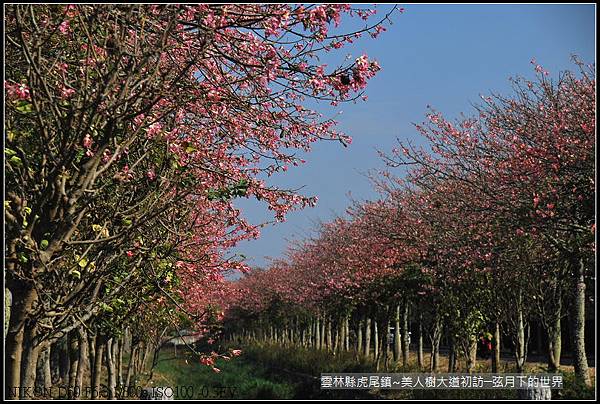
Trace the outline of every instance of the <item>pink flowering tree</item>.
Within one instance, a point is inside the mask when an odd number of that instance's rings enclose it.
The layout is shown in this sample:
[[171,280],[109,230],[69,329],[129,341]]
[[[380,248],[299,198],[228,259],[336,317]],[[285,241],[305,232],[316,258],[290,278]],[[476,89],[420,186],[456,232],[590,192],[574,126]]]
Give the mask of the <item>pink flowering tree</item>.
[[[28,363],[34,363],[42,339],[49,344],[97,314],[107,302],[98,297],[116,298],[119,292],[107,287],[121,264],[134,269],[122,288],[142,275],[151,284],[161,265],[174,265],[178,276],[191,284],[180,307],[192,311],[198,309],[185,303],[201,293],[204,283],[217,281],[221,272],[245,266],[225,252],[239,240],[258,236],[257,228],[247,224],[230,202],[237,197],[252,197],[266,202],[280,221],[290,209],[312,205],[316,200],[268,184],[264,178],[304,162],[295,156],[294,150],[308,150],[314,141],[326,139],[349,143],[349,139],[335,130],[335,123],[302,106],[304,100],[316,99],[334,103],[356,99],[380,67],[364,55],[349,63],[332,68],[318,63],[317,55],[346,46],[365,32],[377,37],[387,16],[370,23],[373,12],[344,5],[256,5],[12,5],[6,12],[6,143],[7,198],[4,205],[7,224],[7,284],[13,299],[7,343],[7,383],[12,386],[33,385],[34,369],[25,369],[26,381],[20,381],[21,354],[25,349]],[[366,27],[358,32],[335,34],[328,31],[339,24],[343,16],[364,18]],[[54,311],[68,313],[60,324],[47,315]]]
[[[450,122],[433,110],[428,116],[429,122],[416,128],[429,140],[428,150],[404,143],[386,159],[392,165],[410,164],[415,166],[407,180],[419,187],[444,189],[444,183],[452,184],[448,206],[456,208],[456,213],[476,220],[465,220],[465,224],[478,227],[492,249],[479,250],[497,273],[492,277],[498,280],[507,278],[502,271],[515,269],[515,259],[525,266],[513,280],[536,272],[540,278],[539,282],[562,290],[544,295],[553,302],[554,312],[551,321],[546,321],[550,334],[557,334],[552,328],[560,317],[562,291],[573,297],[576,371],[581,379],[589,382],[584,342],[585,285],[593,260],[595,226],[594,209],[594,173],[595,91],[594,68],[578,62],[580,73],[562,72],[556,81],[533,60],[537,80],[531,81],[521,78],[514,80],[514,95],[510,97],[496,95],[484,97],[475,117]],[[530,289],[531,283],[524,280],[519,287],[504,289],[522,292],[515,296],[520,303],[511,307],[528,307],[527,301],[536,297]],[[517,319],[514,333],[523,335],[525,313],[520,309],[513,316]],[[524,243],[530,246],[529,251],[520,251],[515,247]]]

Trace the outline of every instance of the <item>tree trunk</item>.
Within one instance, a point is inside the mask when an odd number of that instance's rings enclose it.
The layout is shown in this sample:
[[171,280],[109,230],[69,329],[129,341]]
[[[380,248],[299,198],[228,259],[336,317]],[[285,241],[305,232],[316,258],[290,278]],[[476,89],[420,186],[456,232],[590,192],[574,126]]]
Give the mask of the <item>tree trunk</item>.
[[377,320],[373,320],[373,325],[374,331],[373,329],[374,339],[374,352],[375,358],[378,362],[379,354],[379,341],[378,326],[378,322]]
[[418,320],[418,337],[417,358],[417,364],[420,370],[423,369],[424,365],[423,344],[423,338],[422,317],[422,313],[419,313]]
[[466,349],[465,353],[466,361],[466,369],[467,373],[473,373],[476,365],[477,341],[477,336],[469,336],[468,340],[465,347]]
[[147,358],[148,358],[150,353],[151,347],[149,343],[145,343],[144,355],[143,356],[141,363],[140,373],[143,373],[147,368]]
[[450,373],[452,373],[456,371],[456,349],[455,338],[451,335],[450,334],[449,341],[449,345],[450,343],[449,350],[448,371]]
[[338,333],[339,337],[339,341],[338,345],[339,349],[339,352],[343,352],[345,349],[345,328],[344,319],[342,318],[338,320],[338,325],[339,331]]
[[328,318],[327,327],[327,349],[330,353],[332,350],[333,343],[332,328],[332,321],[331,317]]
[[366,319],[365,326],[365,340],[364,351],[364,355],[366,358],[370,358],[371,335],[371,318],[367,317]]
[[500,324],[497,320],[495,324],[494,337],[494,348],[493,346],[494,351],[492,355],[492,373],[498,373],[499,371],[501,361],[500,357],[501,351],[501,337]]
[[333,351],[334,355],[340,352],[340,339],[339,326],[337,325],[333,328],[335,328],[334,343]]
[[117,359],[117,385],[122,387],[123,383],[123,353],[125,342],[125,336],[123,336],[123,337],[119,342],[118,346]]
[[324,316],[321,325],[321,349],[325,350],[327,349],[326,342],[326,324],[327,320]]
[[521,303],[521,296],[519,296],[517,304],[517,321],[516,332],[515,349],[516,369],[517,373],[522,373],[525,365],[527,352],[527,345],[526,330],[527,324],[526,326]]
[[32,395],[28,392],[33,392],[35,387],[36,371],[38,355],[40,350],[40,344],[36,345],[37,326],[31,321],[26,321],[25,330],[23,341],[23,352],[21,360],[21,387],[24,387],[21,396],[22,399],[31,399]]
[[403,306],[402,317],[402,354],[403,366],[408,366],[409,360],[410,339],[409,328],[409,301],[405,297]]
[[50,362],[51,376],[52,384],[56,384],[59,383],[60,379],[60,340],[51,345],[50,350]]
[[376,368],[376,372],[378,372],[380,368],[380,365],[383,352],[386,349],[382,347],[383,343],[384,343],[383,338],[383,332],[382,327],[381,320],[375,320],[374,323],[375,328],[374,332],[375,344],[375,352]]
[[68,378],[70,367],[70,360],[68,339],[68,335],[64,335],[59,341],[58,348],[59,346],[59,372],[61,383],[64,385],[68,385]]
[[[386,315],[386,319],[384,325],[384,332],[382,336],[384,357],[384,367],[385,371],[387,371],[389,367],[390,351],[390,346],[389,335],[390,337],[389,329],[390,319],[388,315]],[[386,310],[387,313],[389,313],[389,310]]]
[[117,349],[117,340],[114,338],[110,338],[106,343],[106,361],[107,373],[108,399],[112,400],[116,398],[116,368],[115,353]]
[[89,360],[87,335],[85,330],[82,326],[78,330],[79,349],[78,356],[78,363],[76,376],[75,380],[75,384],[76,392],[81,393],[83,388],[83,380],[84,374],[90,365]]
[[74,388],[76,384],[76,380],[79,364],[79,353],[81,348],[78,344],[77,330],[72,330],[67,335],[67,346],[69,358],[69,362],[68,383],[69,388],[67,397],[71,399],[73,398]]
[[432,333],[430,337],[431,344],[432,348],[431,350],[430,367],[430,372],[438,372],[440,362],[439,357],[439,347],[441,336],[442,328],[440,316],[436,314],[433,327]]
[[548,328],[548,370],[551,372],[557,372],[560,368],[560,362],[562,343],[561,332],[562,334],[561,323],[561,315],[559,314],[554,320],[554,324]]
[[394,359],[397,363],[400,359],[401,355],[401,343],[400,320],[400,305],[396,305],[395,309],[394,324]]
[[591,381],[589,373],[585,347],[585,293],[586,289],[585,280],[585,261],[581,257],[576,268],[575,299],[573,307],[573,313],[574,357],[574,363],[575,373],[578,379],[582,381],[587,385],[591,385]]
[[38,356],[37,369],[36,383],[36,388],[41,389],[44,393],[42,397],[50,398],[45,394],[45,389],[50,389],[52,385],[50,366],[50,344],[44,344],[44,346],[40,348],[40,352]]
[[137,352],[138,350],[136,345],[135,345],[132,340],[131,345],[131,351],[128,365],[127,370],[125,385],[129,387],[132,380],[134,371],[134,366],[136,359]]
[[361,316],[358,323],[357,332],[357,337],[356,348],[357,358],[360,357],[363,353],[363,331],[364,321],[364,317],[361,313]]
[[95,339],[94,360],[91,382],[92,388],[92,392],[91,396],[96,399],[100,397],[100,384],[101,378],[102,362],[104,346],[104,339],[101,335],[97,335]]
[[344,345],[345,350],[347,353],[350,349],[350,335],[349,318],[349,314],[346,314],[344,318],[344,325],[345,331],[344,336],[345,334]]
[[22,282],[13,282],[7,285],[11,295],[10,318],[9,316],[8,331],[5,340],[5,390],[7,393],[7,398],[17,398],[18,394],[18,387],[22,386],[21,381],[21,367],[23,348],[25,325],[27,314],[31,309],[37,299],[37,293],[32,287]]
[[320,346],[321,340],[321,332],[320,321],[319,317],[317,317],[315,323],[315,347],[317,350],[321,349],[321,344]]

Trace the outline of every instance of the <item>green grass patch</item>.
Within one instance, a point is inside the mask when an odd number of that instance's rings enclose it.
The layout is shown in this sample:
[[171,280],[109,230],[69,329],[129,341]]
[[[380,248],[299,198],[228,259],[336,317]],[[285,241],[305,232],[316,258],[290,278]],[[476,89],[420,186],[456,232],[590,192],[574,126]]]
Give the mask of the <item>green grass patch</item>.
[[154,371],[153,386],[171,386],[175,394],[175,399],[288,399],[293,397],[294,389],[292,385],[271,380],[266,371],[256,364],[250,363],[243,357],[234,358],[228,361],[221,359],[217,360],[216,367],[221,370],[218,374],[210,368],[195,361],[192,355],[187,352],[178,352],[179,358],[173,358],[173,351],[168,350],[161,353],[160,359]]

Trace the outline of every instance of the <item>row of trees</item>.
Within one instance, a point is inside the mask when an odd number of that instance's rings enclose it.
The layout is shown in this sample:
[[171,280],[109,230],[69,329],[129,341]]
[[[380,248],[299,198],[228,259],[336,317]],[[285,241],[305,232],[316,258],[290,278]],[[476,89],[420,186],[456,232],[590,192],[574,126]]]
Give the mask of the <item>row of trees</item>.
[[[323,138],[344,143],[347,138],[335,130],[335,123],[302,106],[307,98],[337,103],[356,99],[380,67],[365,55],[333,68],[319,63],[319,55],[343,47],[365,33],[378,36],[388,15],[372,22],[375,11],[343,5],[11,5],[6,8],[5,152],[6,288],[11,297],[6,310],[6,389],[20,388],[20,396],[37,384],[50,385],[47,368],[59,366],[49,357],[65,348],[71,361],[61,383],[80,387],[87,362],[93,387],[101,382],[102,361],[107,363],[109,389],[119,383],[123,347],[128,347],[132,372],[160,345],[164,334],[190,323],[200,332],[210,333],[210,325],[220,314],[209,304],[224,293],[223,276],[230,271],[247,269],[242,259],[227,252],[240,240],[258,237],[260,226],[248,224],[231,202],[238,197],[252,197],[265,202],[280,222],[289,210],[312,205],[315,199],[269,185],[264,179],[302,161],[294,153]],[[364,19],[364,28],[348,33],[335,29],[343,17]]]
[[579,72],[563,72],[555,81],[534,61],[536,80],[513,79],[513,95],[484,97],[472,118],[463,116],[453,123],[431,109],[426,122],[415,127],[426,140],[422,146],[401,141],[391,153],[381,153],[389,168],[371,176],[382,197],[378,201],[354,202],[344,217],[321,225],[316,235],[291,247],[286,259],[275,261],[267,270],[256,270],[232,285],[225,322],[228,337],[282,341],[338,351],[350,349],[388,364],[388,326],[394,326],[393,358],[407,364],[409,355],[409,324],[416,324],[417,363],[424,368],[423,348],[425,339],[431,349],[430,371],[439,370],[440,339],[444,338],[450,348],[449,372],[454,371],[462,353],[467,371],[472,371],[476,360],[478,338],[483,335],[493,342],[492,371],[499,371],[501,335],[510,337],[517,371],[524,371],[531,320],[542,324],[548,336],[548,369],[559,369],[561,353],[561,320],[571,311],[575,371],[580,380],[590,383],[584,340],[585,311],[593,308],[585,289],[594,276],[595,230],[595,68],[576,61]]

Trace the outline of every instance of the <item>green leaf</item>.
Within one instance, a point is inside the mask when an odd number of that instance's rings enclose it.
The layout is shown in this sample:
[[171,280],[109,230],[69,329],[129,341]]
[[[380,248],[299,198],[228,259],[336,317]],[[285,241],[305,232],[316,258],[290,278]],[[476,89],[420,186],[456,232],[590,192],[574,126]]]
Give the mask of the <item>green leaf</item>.
[[16,152],[14,150],[6,148],[4,152],[7,157],[10,157],[16,155]]
[[12,164],[19,167],[23,166],[23,164],[21,158],[17,156],[13,156],[7,161]]
[[16,110],[24,114],[31,113],[33,110],[32,104],[25,101],[21,101],[17,104],[16,109]]
[[75,162],[78,163],[80,162],[83,157],[85,153],[86,152],[82,149],[79,149],[75,157]]
[[18,254],[18,258],[20,262],[24,264],[28,262],[29,258],[28,257],[25,253],[21,252]]
[[81,273],[77,270],[74,269],[69,272],[70,275],[77,279],[81,279]]
[[85,257],[83,258],[78,261],[78,265],[82,268],[86,267],[88,263],[87,257],[86,259]]
[[40,247],[43,251],[44,250],[48,247],[49,243],[49,241],[45,239],[40,242]]
[[128,226],[130,226],[132,224],[132,220],[131,219],[127,219],[125,217],[122,221],[123,225]]
[[207,193],[207,199],[211,201],[219,199],[219,193],[218,191],[213,189],[209,189]]

